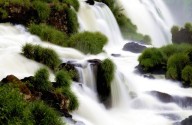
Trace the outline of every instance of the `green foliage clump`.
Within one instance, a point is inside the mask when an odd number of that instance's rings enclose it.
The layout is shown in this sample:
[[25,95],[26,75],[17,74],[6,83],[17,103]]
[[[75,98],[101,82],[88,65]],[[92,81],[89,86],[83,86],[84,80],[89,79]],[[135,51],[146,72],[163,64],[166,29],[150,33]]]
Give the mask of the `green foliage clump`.
[[167,70],[166,77],[169,78],[170,78],[174,80],[181,80],[181,73],[184,67],[190,63],[189,57],[185,54],[183,53],[178,53],[173,55],[168,59],[167,66]]
[[185,67],[182,71],[182,78],[184,82],[182,83],[186,86],[192,86],[192,66],[188,65],[186,66]]
[[36,72],[34,76],[34,80],[32,84],[34,85],[32,86],[38,90],[42,91],[46,91],[51,90],[52,86],[51,82],[49,80],[49,73],[47,69],[46,68],[42,68],[40,69]]
[[4,86],[0,86],[0,124],[3,125],[16,124],[20,125],[24,125],[27,120],[27,115],[25,111],[26,102],[24,101],[22,96],[17,89],[14,89],[14,88],[7,85],[2,85]]
[[2,8],[0,8],[0,15],[2,18],[3,19],[7,18],[8,16],[8,14],[6,10]]
[[67,22],[68,34],[71,35],[69,34],[74,34],[78,32],[79,25],[77,16],[76,12],[72,9],[67,7],[65,7],[63,11],[67,12],[66,13],[67,18],[66,16],[67,20],[65,21]]
[[41,24],[39,25],[35,24],[31,24],[29,27],[29,31],[33,34],[38,35],[42,40],[51,42],[51,43],[63,46],[67,46],[67,35],[63,32],[59,31],[56,29],[52,27],[45,24]]
[[186,23],[184,27],[179,28],[178,26],[173,26],[171,30],[172,36],[172,42],[175,43],[179,44],[183,43],[187,43],[192,44],[192,36],[191,38],[192,32],[192,23]]
[[38,12],[39,19],[42,21],[46,21],[46,18],[47,20],[50,14],[51,9],[50,8],[48,4],[44,2],[37,0],[36,0],[32,2],[32,5],[34,9]]
[[114,77],[115,67],[113,62],[109,59],[105,59],[98,67],[97,76],[97,89],[99,96],[101,102],[104,102],[108,100],[110,96],[111,92],[111,87],[110,89],[111,84],[110,84],[112,81]]
[[144,71],[149,71],[147,72],[153,71],[158,69],[162,69],[166,68],[164,67],[166,64],[165,58],[162,52],[156,48],[151,48],[144,50],[144,51],[140,57],[139,56],[138,62],[139,60],[139,65],[141,66]]
[[7,6],[11,4],[19,5],[24,6],[28,8],[30,7],[30,0],[0,0],[0,4],[1,4],[5,6]]
[[102,50],[104,46],[107,42],[107,37],[102,34],[98,32],[93,33],[89,32],[81,32],[83,33],[79,33],[72,36],[71,37],[69,41],[69,46],[79,50],[86,54],[89,53],[93,54],[97,54],[101,52],[102,52]]
[[62,92],[61,93],[69,99],[69,103],[68,108],[69,111],[73,111],[77,109],[78,109],[79,105],[78,99],[74,93],[68,88],[62,88]]
[[78,0],[61,0],[61,1],[70,5],[73,6],[76,11],[80,10],[79,9],[79,5],[80,7]]
[[29,105],[28,107],[30,111],[31,112],[30,117],[31,120],[33,125],[61,125],[63,124],[61,119],[58,114],[58,113],[48,106],[44,104],[44,103],[40,101],[35,101],[37,102],[34,102],[30,104]]
[[55,79],[56,83],[55,83],[57,87],[70,88],[71,84],[71,76],[70,78],[69,73],[63,70],[61,70],[57,72],[56,75]]
[[54,70],[56,70],[61,62],[59,58],[59,57],[55,51],[49,48],[43,48],[38,45],[26,44],[26,45],[22,47],[22,49],[23,55],[30,59],[32,59],[39,62],[44,64],[50,68]]

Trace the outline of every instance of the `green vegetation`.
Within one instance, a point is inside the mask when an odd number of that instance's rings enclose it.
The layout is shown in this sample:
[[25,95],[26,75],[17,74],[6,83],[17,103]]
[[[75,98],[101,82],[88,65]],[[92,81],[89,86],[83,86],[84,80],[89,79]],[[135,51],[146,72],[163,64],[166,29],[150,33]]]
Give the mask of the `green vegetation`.
[[57,87],[68,88],[70,88],[71,84],[71,79],[68,72],[64,71],[65,70],[61,70],[57,72],[56,75],[55,79],[56,83],[55,83]]
[[19,5],[24,6],[29,8],[30,6],[30,0],[0,0],[0,4],[6,6],[10,5],[11,4]]
[[166,78],[174,80],[177,80],[182,81],[184,86],[190,86],[192,85],[191,76],[189,72],[191,71],[192,61],[192,46],[189,44],[174,44],[170,45],[164,46],[160,48],[149,48],[144,51],[139,58],[139,66],[141,66],[142,70],[146,72],[152,72],[157,71],[157,72],[163,69],[165,74],[166,74]]
[[178,53],[173,55],[168,59],[167,66],[167,70],[166,77],[174,80],[181,80],[181,74],[184,67],[189,64],[189,59],[187,55],[183,53]]
[[80,7],[78,0],[62,0],[60,1],[68,4],[74,7],[74,8],[77,12],[79,9],[79,5]]
[[159,49],[155,48],[151,48],[144,50],[144,51],[140,57],[139,56],[138,62],[139,60],[139,65],[141,66],[144,71],[151,71],[155,69],[157,70],[161,68],[161,69],[164,68],[162,69],[166,68],[164,67],[166,63],[166,61],[163,54]]
[[48,106],[47,106],[41,102],[29,102],[25,101],[22,94],[16,89],[8,85],[1,85],[0,88],[0,124],[3,125],[43,125],[47,124],[52,125],[62,125],[61,119],[57,113],[53,109]]
[[115,67],[113,62],[109,59],[104,59],[106,60],[103,60],[101,64],[98,66],[97,77],[97,90],[99,95],[100,101],[104,102],[107,101],[110,96],[111,92],[111,87],[110,89],[111,84],[110,84],[112,81],[114,77]]
[[185,66],[185,67],[182,71],[182,80],[184,81],[184,85],[187,86],[192,86],[192,66],[190,65],[189,65]]
[[33,87],[40,91],[47,91],[51,90],[52,86],[51,82],[49,82],[49,73],[47,69],[46,68],[42,68],[38,70],[35,74],[33,84],[32,82]]
[[69,41],[69,46],[79,50],[86,54],[89,53],[93,54],[97,54],[101,52],[102,52],[102,50],[104,46],[107,42],[107,37],[102,34],[98,32],[93,33],[89,32],[85,32],[81,33],[75,34],[72,36],[71,37]]
[[184,27],[179,28],[178,26],[174,26],[171,28],[172,38],[173,43],[179,43],[177,44],[186,43],[192,44],[192,36],[191,38],[192,32],[192,24],[190,23],[186,23]]
[[30,117],[32,120],[32,124],[35,125],[61,125],[63,124],[61,118],[60,119],[58,113],[48,106],[44,104],[44,103],[40,101],[36,101],[36,102],[31,103],[28,107],[30,111],[31,112]]
[[69,99],[69,103],[68,108],[69,111],[73,111],[77,109],[78,109],[79,105],[78,99],[77,98],[73,92],[68,88],[62,88],[61,91],[61,93]]
[[27,44],[24,47],[23,45],[22,51],[23,55],[30,59],[32,59],[39,62],[44,64],[50,68],[54,70],[56,70],[61,62],[59,58],[59,57],[55,51],[49,48],[43,48],[37,45]]
[[28,113],[26,112],[25,111],[25,107],[26,103],[23,99],[18,90],[15,89],[7,85],[5,86],[0,86],[0,123],[1,125],[16,124],[24,125],[27,119],[25,118],[27,117],[25,113]]
[[51,7],[47,6],[49,5],[44,2],[37,0],[36,0],[32,2],[33,6],[34,9],[38,12],[38,16],[40,17],[38,17],[41,21],[45,22],[48,18],[50,14],[51,9],[49,8]]
[[53,27],[49,26],[45,24],[38,24],[40,25],[35,24],[31,24],[29,27],[29,31],[33,34],[38,35],[42,40],[51,42],[51,43],[63,46],[67,46],[67,35],[63,32],[59,31]]

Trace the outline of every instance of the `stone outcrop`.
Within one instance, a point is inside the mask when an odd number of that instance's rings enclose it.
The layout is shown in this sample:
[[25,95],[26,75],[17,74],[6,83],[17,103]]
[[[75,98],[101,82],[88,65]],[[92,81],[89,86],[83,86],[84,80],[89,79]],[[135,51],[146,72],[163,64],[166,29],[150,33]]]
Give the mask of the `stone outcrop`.
[[147,47],[139,44],[135,42],[129,42],[131,43],[126,43],[123,48],[124,51],[129,51],[135,53],[141,53],[144,49],[148,48]]

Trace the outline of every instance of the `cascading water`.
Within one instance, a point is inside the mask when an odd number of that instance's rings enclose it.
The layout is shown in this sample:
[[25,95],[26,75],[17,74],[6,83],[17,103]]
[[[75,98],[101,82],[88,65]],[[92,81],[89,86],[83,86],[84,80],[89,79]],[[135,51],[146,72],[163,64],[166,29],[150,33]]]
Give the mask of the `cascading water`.
[[122,7],[123,7],[125,14],[131,19],[133,23],[137,25],[139,32],[140,32],[144,34],[150,35],[152,39],[152,44],[157,47],[171,43],[171,37],[170,30],[171,28],[175,23],[172,17],[172,16],[166,6],[162,0],[128,0],[130,1],[124,0],[116,0],[118,4]]
[[[42,65],[33,61],[28,60],[19,54],[23,45],[28,42],[46,47],[51,47],[58,53],[63,62],[71,60],[79,62],[82,62],[83,67],[76,67],[81,74],[82,78],[80,85],[75,83],[73,85],[73,90],[78,97],[80,104],[79,109],[73,113],[74,119],[82,121],[87,125],[171,125],[176,122],[189,116],[192,112],[192,107],[187,107],[174,103],[164,103],[160,101],[154,95],[147,93],[153,91],[166,93],[172,96],[189,97],[191,97],[192,89],[187,89],[181,88],[179,84],[171,81],[160,79],[153,80],[143,77],[138,74],[134,73],[136,64],[138,65],[137,59],[139,55],[130,52],[126,52],[119,49],[125,42],[122,38],[117,24],[110,10],[103,4],[99,3],[93,6],[88,5],[81,1],[81,6],[78,15],[81,26],[81,30],[96,31],[100,31],[107,35],[109,39],[109,43],[105,48],[107,53],[102,53],[98,55],[85,55],[71,48],[64,48],[51,44],[42,41],[37,37],[29,33],[21,26],[13,26],[4,24],[0,24],[0,58],[1,56],[0,65],[0,77],[1,79],[11,74],[15,75],[20,78],[32,75]],[[95,92],[93,72],[90,64],[85,60],[94,59],[103,59],[105,58],[109,58],[113,60],[116,66],[115,78],[111,84],[112,106],[110,109],[106,109],[104,105],[99,102],[97,98],[97,93]],[[113,52],[116,47],[115,53],[119,53],[121,57],[113,57],[109,55]],[[83,66],[86,61],[87,68]],[[113,21],[113,23],[108,23],[108,21]]]

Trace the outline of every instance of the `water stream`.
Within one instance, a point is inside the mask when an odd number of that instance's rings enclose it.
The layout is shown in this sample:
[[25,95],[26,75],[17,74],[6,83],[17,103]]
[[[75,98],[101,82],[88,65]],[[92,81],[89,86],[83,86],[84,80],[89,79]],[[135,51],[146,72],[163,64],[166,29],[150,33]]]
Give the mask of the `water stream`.
[[[20,54],[23,45],[26,43],[38,44],[45,47],[53,48],[59,55],[63,62],[70,61],[72,60],[82,64],[82,67],[76,67],[81,77],[80,82],[81,86],[74,82],[73,85],[73,90],[78,97],[80,104],[79,109],[73,113],[73,118],[83,122],[87,125],[170,125],[187,117],[192,114],[192,106],[184,107],[175,103],[164,103],[159,100],[153,95],[147,93],[147,92],[156,91],[166,93],[172,96],[191,97],[192,89],[185,89],[181,87],[179,83],[163,79],[158,79],[152,80],[135,73],[135,68],[138,64],[137,58],[141,54],[135,54],[130,52],[122,51],[122,45],[129,41],[123,40],[118,26],[116,21],[108,7],[106,5],[99,3],[93,6],[88,5],[81,1],[81,6],[78,14],[78,18],[81,26],[80,31],[99,31],[105,34],[109,38],[109,43],[104,47],[105,52],[97,55],[85,55],[74,49],[61,47],[42,41],[36,36],[30,34],[24,27],[19,25],[13,26],[9,24],[0,24],[0,79],[12,74],[20,78],[32,75],[42,64],[27,59]],[[98,101],[95,85],[95,79],[91,64],[86,61],[90,59],[98,59],[102,60],[106,58],[112,59],[116,66],[115,76],[111,84],[112,106],[110,109],[106,109],[104,105]],[[140,0],[129,0],[131,4],[139,6],[150,5],[149,9],[155,6],[157,1],[161,6],[161,0],[151,0],[150,4],[146,1]],[[158,46],[169,43],[159,43],[161,42],[166,42],[164,37],[156,41],[155,39],[153,44]],[[122,55],[119,57],[115,57],[111,56],[112,53],[116,53]],[[151,27],[155,26],[155,22],[151,22],[152,25],[145,25]],[[125,3],[126,9],[131,7],[127,4]],[[55,76],[51,75],[51,80],[53,80]],[[157,26],[154,32],[158,31]],[[163,7],[158,10],[162,11]],[[149,18],[148,14],[145,18]],[[157,39],[162,36],[155,38]]]

